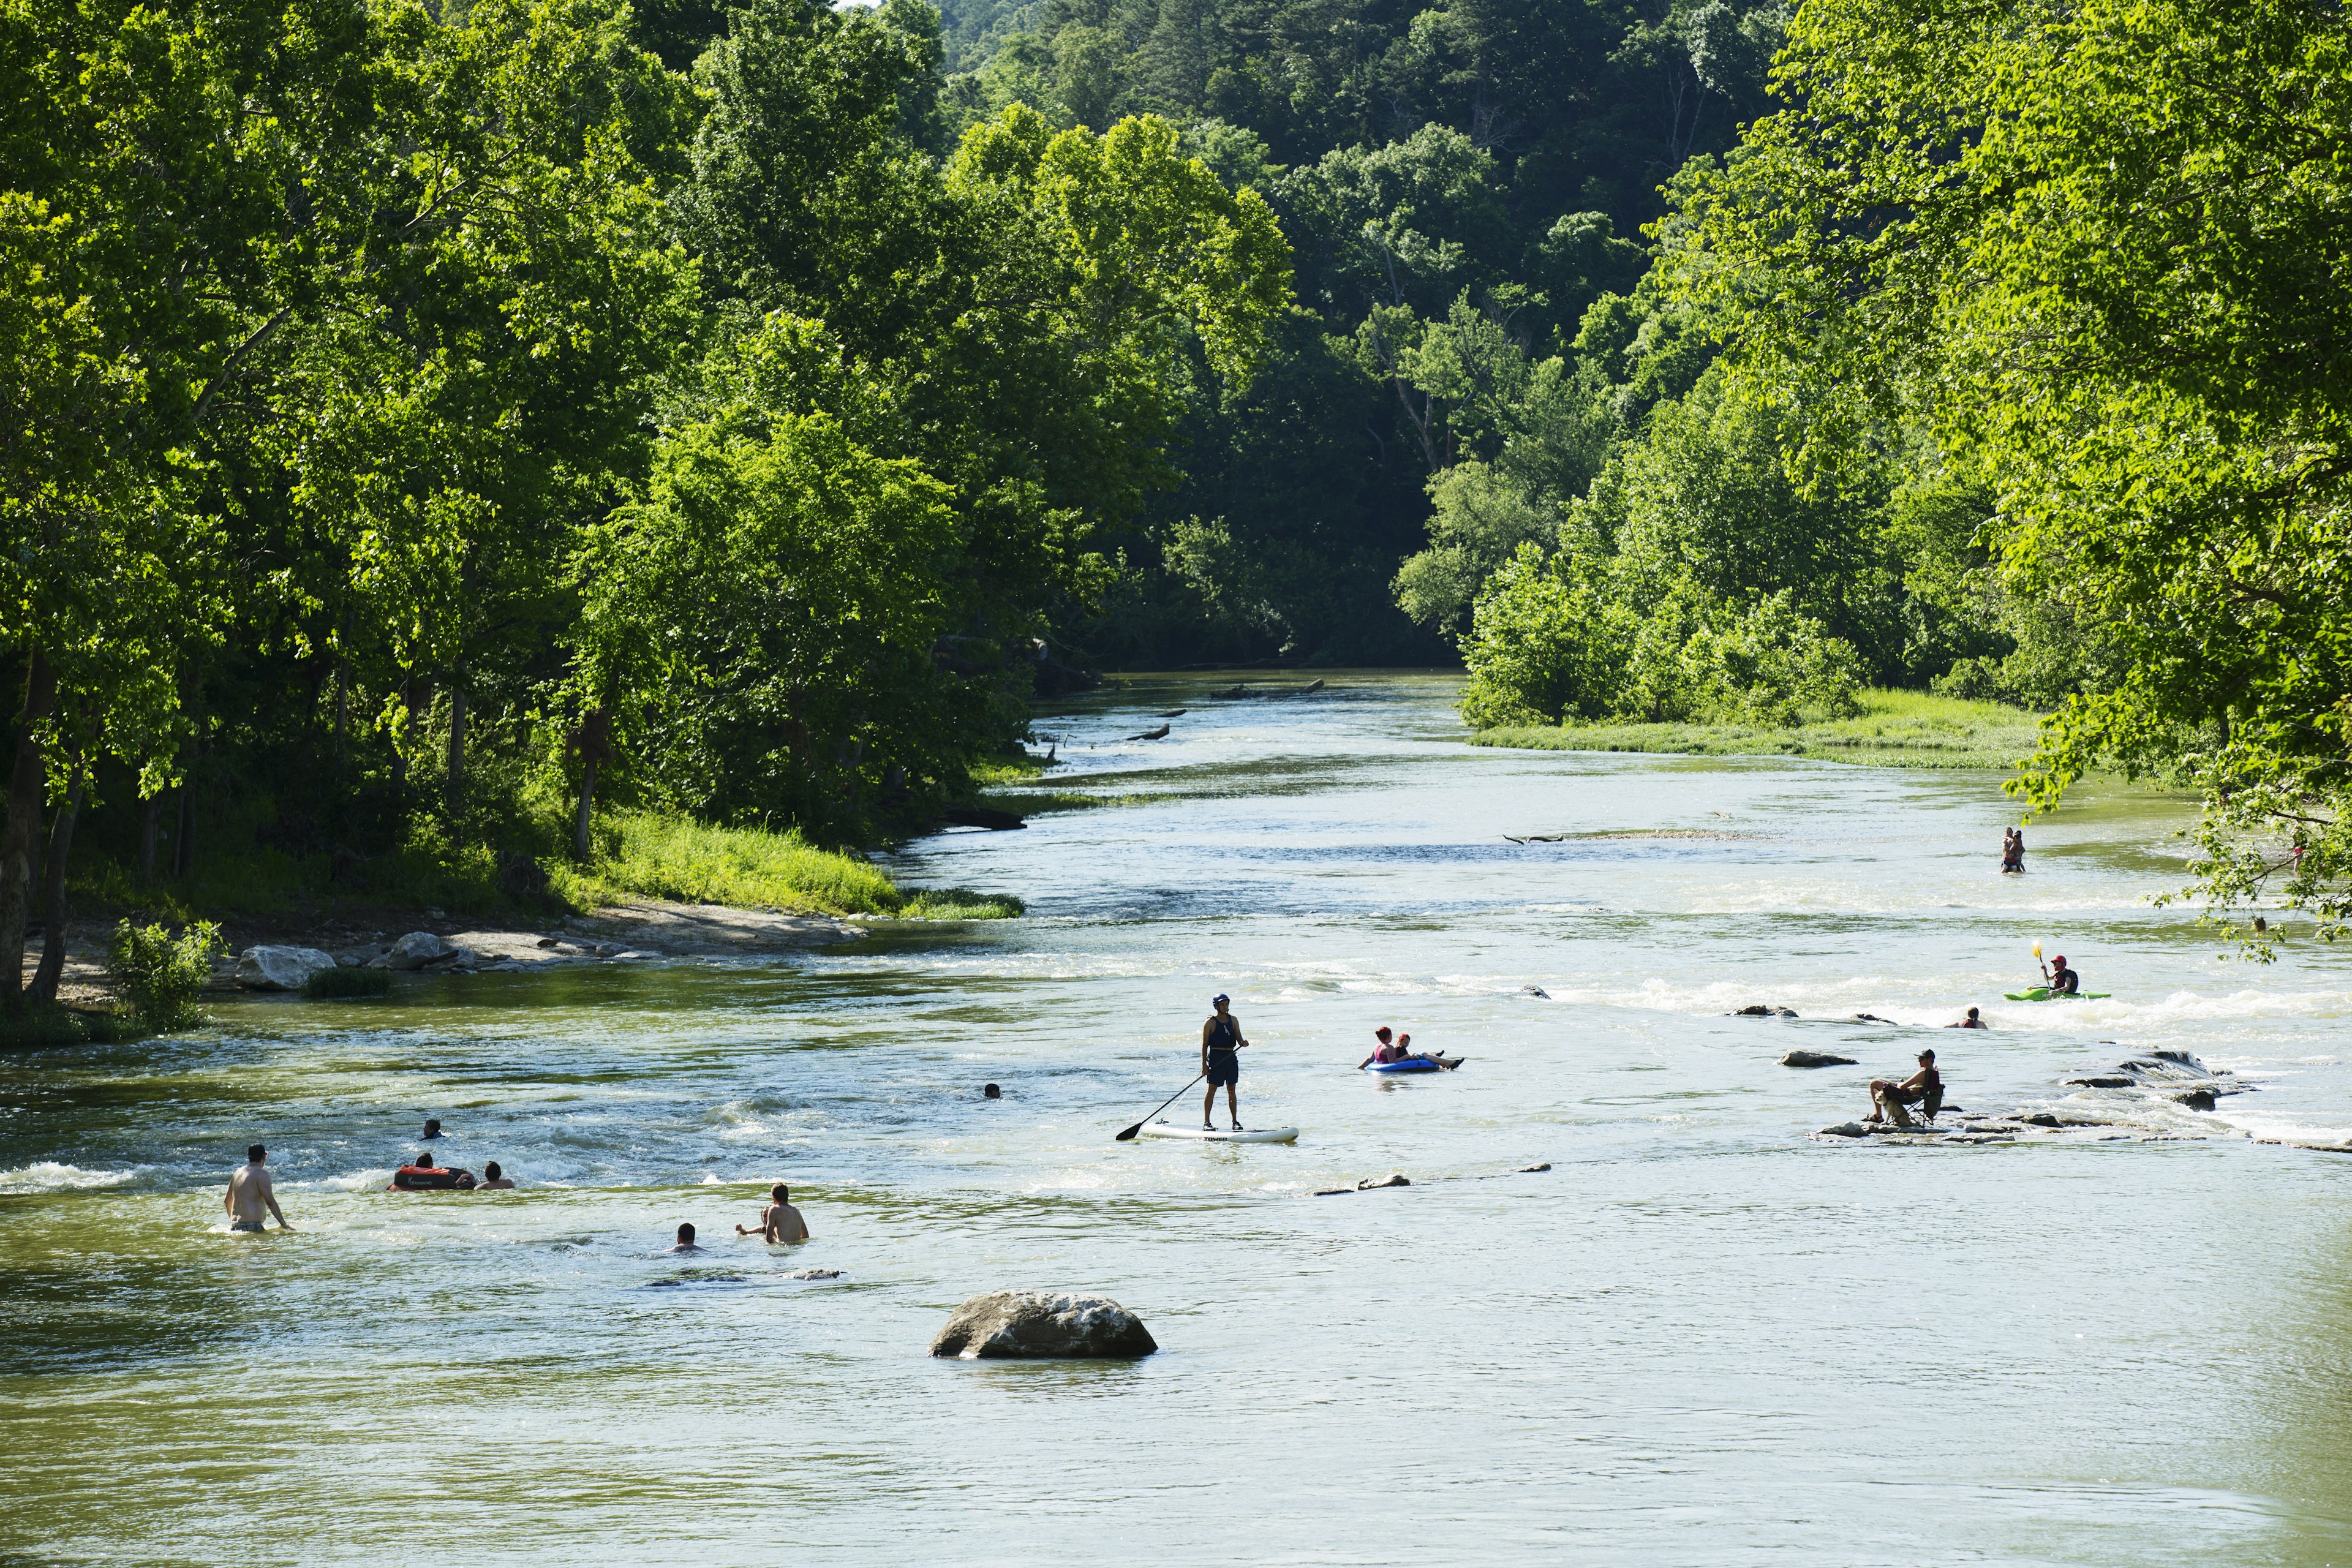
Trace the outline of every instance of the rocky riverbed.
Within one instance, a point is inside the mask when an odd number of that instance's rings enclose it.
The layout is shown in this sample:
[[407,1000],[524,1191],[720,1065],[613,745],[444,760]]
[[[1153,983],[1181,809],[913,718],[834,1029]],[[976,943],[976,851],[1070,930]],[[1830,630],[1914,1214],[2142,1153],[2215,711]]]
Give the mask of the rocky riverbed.
[[[302,966],[254,960],[255,949],[323,952],[338,965],[448,973],[514,973],[571,965],[751,958],[856,941],[867,934],[859,925],[828,916],[646,899],[535,923],[486,921],[429,910],[345,909],[312,920],[295,916],[237,918],[223,923],[230,952],[215,966],[212,990],[293,989]],[[90,921],[68,927],[68,958],[60,995],[68,1003],[88,1005],[110,1001],[111,988],[103,965],[111,923]],[[37,939],[26,957],[28,976],[38,959]]]

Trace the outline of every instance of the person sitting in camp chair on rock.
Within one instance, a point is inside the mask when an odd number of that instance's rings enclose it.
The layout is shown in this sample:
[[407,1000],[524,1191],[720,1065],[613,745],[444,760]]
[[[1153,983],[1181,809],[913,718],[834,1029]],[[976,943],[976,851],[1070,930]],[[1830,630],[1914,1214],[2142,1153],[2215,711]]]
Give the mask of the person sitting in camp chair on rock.
[[1925,1049],[1916,1058],[1920,1068],[1912,1077],[1900,1082],[1875,1079],[1869,1084],[1874,1109],[1864,1120],[1874,1124],[1891,1120],[1895,1128],[1908,1128],[1915,1125],[1906,1107],[1917,1103],[1923,1120],[1932,1121],[1942,1105],[1943,1089],[1932,1049]]

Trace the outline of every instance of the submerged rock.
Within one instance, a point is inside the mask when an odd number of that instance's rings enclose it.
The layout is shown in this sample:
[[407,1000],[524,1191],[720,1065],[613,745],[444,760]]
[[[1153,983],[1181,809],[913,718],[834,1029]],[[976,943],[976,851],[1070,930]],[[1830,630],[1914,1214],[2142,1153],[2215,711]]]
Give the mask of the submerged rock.
[[1358,1190],[1370,1190],[1381,1188],[1405,1187],[1412,1184],[1409,1178],[1400,1173],[1393,1173],[1384,1178],[1377,1180],[1367,1178],[1360,1179],[1357,1184]]
[[1806,1049],[1791,1049],[1779,1060],[1783,1067],[1808,1068],[1856,1064],[1855,1058]]
[[1815,1135],[1820,1137],[1866,1138],[1871,1134],[1872,1128],[1860,1121],[1852,1121],[1822,1128]]
[[1108,1298],[1027,1290],[996,1292],[971,1298],[958,1309],[929,1346],[931,1356],[967,1359],[1029,1358],[1033,1359],[1130,1358],[1153,1353],[1158,1345],[1139,1319]]
[[418,931],[408,932],[394,942],[380,962],[383,967],[398,971],[415,971],[457,957],[458,950],[432,931]]
[[1521,1173],[1529,1173],[1548,1172],[1552,1168],[1550,1163],[1547,1162],[1517,1168],[1517,1172]]
[[1532,984],[1528,984],[1521,987],[1522,993],[1538,998],[1549,999],[1548,992],[1539,986]]
[[2212,1111],[2216,1107],[2215,1096],[2212,1090],[2200,1089],[2173,1096],[2173,1101],[2193,1111]]
[[247,950],[238,959],[234,973],[235,983],[249,990],[299,991],[313,974],[338,967],[335,956],[316,948],[268,945],[257,945]]

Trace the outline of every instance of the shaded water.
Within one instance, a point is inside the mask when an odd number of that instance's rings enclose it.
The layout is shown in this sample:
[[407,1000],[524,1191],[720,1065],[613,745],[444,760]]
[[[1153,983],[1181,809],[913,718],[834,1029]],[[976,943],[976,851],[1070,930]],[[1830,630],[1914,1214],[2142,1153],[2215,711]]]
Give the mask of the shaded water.
[[[855,1563],[1030,1563],[1138,1553],[1184,1563],[2331,1563],[2351,1557],[2352,1168],[2246,1136],[2352,1134],[2352,1078],[2337,1047],[2352,971],[2297,949],[2268,970],[2222,963],[2187,915],[2144,902],[2179,879],[2179,804],[2110,786],[2029,831],[2031,875],[1998,877],[1999,781],[1799,763],[1498,752],[1463,747],[1442,679],[1350,676],[1314,700],[1215,702],[1210,680],[1142,682],[1042,723],[1071,763],[1055,784],[1143,799],[917,845],[897,872],[1028,899],[1025,921],[917,930],[776,963],[421,980],[384,1003],[236,1002],[184,1039],[0,1065],[0,1561],[173,1563],[769,1563],[814,1547]],[[2061,1081],[2138,1047],[2187,1049],[2258,1086],[2209,1115],[2134,1100],[2129,1137],[1928,1150],[1810,1140],[1925,1042],[1941,1048],[1953,1099],[1973,1110],[2116,1108]],[[1101,1290],[1140,1312],[1164,1350],[1137,1365],[936,1363],[926,1341],[965,1295],[1019,1285]],[[1228,989],[1248,1032],[1244,1117],[1306,1129],[1293,1148],[1108,1140],[1189,1077],[1206,997]],[[380,1191],[426,1113],[452,1128],[446,1161],[507,1164],[522,1192],[420,1198]],[[295,1234],[225,1235],[218,1183],[249,1140],[267,1141]],[[1351,1070],[1382,1021],[1471,1062],[1442,1079],[1386,1082]],[[2059,1007],[2011,1004],[2040,938],[2116,1000]],[[775,1253],[731,1236],[772,1180],[790,1180],[815,1239]],[[1794,1045],[1861,1058],[1858,1067],[1800,1073],[1775,1064]],[[702,1227],[706,1257],[660,1256],[678,1219]],[[1925,1034],[1978,1002],[1997,1032]],[[1723,1016],[1751,1000],[1793,1006],[1802,1022]],[[1312,1197],[1394,1170],[1412,1188]],[[1119,741],[1182,705],[1169,742]]]

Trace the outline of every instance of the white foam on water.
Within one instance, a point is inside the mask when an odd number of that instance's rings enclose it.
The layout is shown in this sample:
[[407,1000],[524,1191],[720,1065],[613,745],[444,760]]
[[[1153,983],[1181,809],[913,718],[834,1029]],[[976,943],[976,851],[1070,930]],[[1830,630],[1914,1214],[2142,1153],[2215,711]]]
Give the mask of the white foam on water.
[[86,1170],[71,1164],[53,1162],[37,1162],[23,1167],[0,1172],[0,1193],[30,1193],[100,1189],[119,1186],[137,1179],[137,1169],[119,1171]]
[[327,1191],[351,1192],[370,1190],[388,1184],[394,1173],[394,1167],[384,1167],[360,1171],[342,1175],[322,1178],[315,1182],[286,1184],[296,1189],[307,1188]]

